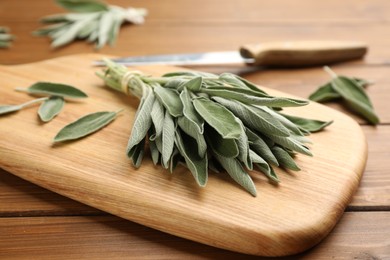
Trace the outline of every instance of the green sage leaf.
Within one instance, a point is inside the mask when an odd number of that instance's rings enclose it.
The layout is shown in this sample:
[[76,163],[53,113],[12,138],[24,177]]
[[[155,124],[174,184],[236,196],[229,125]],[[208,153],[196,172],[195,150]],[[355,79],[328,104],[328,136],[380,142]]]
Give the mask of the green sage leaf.
[[197,148],[199,157],[203,158],[205,156],[207,149],[207,145],[203,134],[199,133],[193,122],[191,121],[186,117],[179,117],[177,121],[178,125],[181,129],[184,132],[191,137],[196,140],[198,149]]
[[133,147],[143,140],[152,124],[152,120],[151,115],[153,105],[155,98],[152,90],[148,86],[144,90],[144,95],[142,96],[140,104],[135,117],[132,130],[131,135],[128,142],[127,149],[127,153],[129,153]]
[[110,123],[117,117],[117,113],[115,112],[102,111],[104,112],[98,112],[89,114],[67,125],[58,132],[54,138],[54,142],[60,142],[78,139],[84,137],[93,133],[99,130]]
[[257,107],[249,106],[233,100],[229,100],[224,98],[218,97],[214,97],[213,99],[227,108],[244,123],[244,124],[252,129],[262,132],[271,133],[275,135],[285,136],[289,136],[289,130],[284,126],[279,121],[263,110]]
[[248,128],[246,128],[246,132],[250,143],[250,149],[251,149],[257,154],[268,162],[273,164],[277,166],[279,165],[277,160],[276,158],[267,144],[261,137],[252,131]]
[[164,121],[165,114],[163,105],[160,103],[158,99],[155,99],[152,107],[151,116],[152,121],[155,128],[155,134],[156,136],[160,136],[162,133]]
[[250,176],[243,168],[237,159],[224,157],[217,154],[214,154],[215,157],[230,176],[235,181],[251,194],[252,196],[256,197],[257,195],[256,188]]
[[308,148],[298,141],[290,136],[291,137],[285,137],[268,134],[266,136],[281,146],[292,150],[309,156],[312,156],[312,154]]
[[170,172],[171,172],[172,174],[175,169],[181,158],[182,158],[179,151],[177,147],[175,146],[170,160],[169,167]]
[[139,168],[142,162],[144,156],[144,152],[145,142],[146,137],[140,141],[138,144],[132,147],[128,153],[128,158],[129,156],[132,160],[133,165],[135,168]]
[[223,106],[217,103],[205,98],[198,98],[193,100],[193,104],[196,110],[208,124],[216,130],[223,138],[227,139],[231,139],[231,138],[235,139],[239,138],[242,130],[241,126],[234,116],[232,112],[231,112]]
[[333,121],[324,121],[311,119],[303,118],[295,116],[283,114],[283,116],[298,126],[302,129],[309,132],[317,132],[322,130],[327,126],[331,124],[332,124]]
[[51,121],[54,117],[60,113],[64,106],[65,102],[63,98],[64,97],[52,96],[51,97],[43,102],[40,107],[38,111],[38,114],[40,118],[43,122],[47,122]]
[[156,142],[155,140],[151,140],[150,137],[150,136],[155,135],[155,133],[152,127],[149,130],[148,134],[149,136],[149,145],[152,161],[154,165],[157,165],[159,161],[160,155],[160,153],[157,147]]
[[250,156],[253,163],[260,171],[262,173],[269,179],[272,181],[277,183],[280,182],[279,178],[273,170],[271,166],[261,157],[252,150],[250,150]]
[[24,108],[34,104],[42,102],[48,99],[47,97],[43,97],[45,98],[40,98],[29,101],[22,104],[16,105],[0,105],[0,115],[6,114],[18,111]]
[[331,80],[333,89],[341,95],[347,103],[349,107],[367,119],[370,123],[375,124],[379,124],[379,118],[375,113],[372,108],[372,104],[369,98],[365,92],[363,88],[354,81],[346,77],[342,76],[339,76]]
[[238,92],[238,91],[226,89],[222,90],[210,88],[202,89],[202,92],[214,97],[219,97],[236,100],[246,104],[263,106],[280,107],[291,107],[307,105],[308,103],[307,101],[295,99],[279,97],[264,97],[252,96]]
[[169,162],[171,158],[173,152],[175,135],[175,125],[174,121],[168,111],[166,111],[165,114],[163,127],[162,136],[162,166],[167,169],[169,166]]
[[182,115],[183,113],[183,105],[180,99],[178,92],[174,90],[167,88],[162,87],[158,85],[154,89],[156,96],[173,117],[177,117]]
[[97,1],[91,0],[56,0],[57,4],[70,11],[79,12],[92,12],[107,11],[108,7],[105,3]]
[[203,80],[201,76],[197,76],[199,77],[195,77],[189,80],[184,84],[183,83],[182,88],[186,88],[190,90],[191,91],[197,92],[198,91],[201,89]]
[[191,172],[197,182],[199,186],[203,187],[206,185],[208,177],[208,163],[207,156],[201,158],[197,153],[194,148],[196,144],[193,139],[188,137],[184,133],[183,136],[177,128],[175,135],[175,142],[180,153],[183,156],[187,166]]
[[282,148],[278,146],[275,146],[271,148],[271,149],[278,161],[280,166],[284,168],[296,171],[299,171],[300,169],[295,162],[288,152],[287,152]]
[[238,156],[239,152],[239,149],[235,139],[226,139],[221,136],[216,130],[211,127],[207,127],[205,133],[206,141],[207,139],[207,144],[209,144],[213,152],[224,157],[230,158],[234,158]]
[[341,95],[334,90],[330,82],[320,87],[314,92],[309,96],[309,99],[313,101],[320,102],[325,102],[341,98]]
[[183,113],[185,117],[189,120],[194,123],[194,125],[197,129],[200,134],[203,134],[204,128],[204,121],[202,117],[198,114],[193,106],[190,94],[186,87],[184,87],[184,88],[180,94],[180,98],[182,102],[183,106]]
[[24,91],[25,91],[32,94],[44,95],[53,96],[59,96],[65,98],[72,98],[76,99],[81,98],[88,98],[87,94],[80,90],[72,86],[64,84],[47,82],[38,82],[25,89],[18,89]]

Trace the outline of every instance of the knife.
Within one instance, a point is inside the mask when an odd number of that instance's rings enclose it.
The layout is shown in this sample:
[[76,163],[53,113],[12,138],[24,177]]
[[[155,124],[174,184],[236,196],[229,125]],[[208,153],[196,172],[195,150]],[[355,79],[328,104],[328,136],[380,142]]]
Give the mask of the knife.
[[[113,59],[113,61],[127,66],[148,65],[155,65],[159,64],[166,65],[192,66],[211,65],[243,64],[259,66],[296,67],[322,65],[362,58],[366,53],[368,48],[366,44],[362,42],[348,41],[287,41],[285,42],[271,42],[259,44],[250,44],[242,46],[238,51],[215,52],[197,53],[158,55],[126,57]],[[94,65],[104,65],[104,61],[96,61]]]

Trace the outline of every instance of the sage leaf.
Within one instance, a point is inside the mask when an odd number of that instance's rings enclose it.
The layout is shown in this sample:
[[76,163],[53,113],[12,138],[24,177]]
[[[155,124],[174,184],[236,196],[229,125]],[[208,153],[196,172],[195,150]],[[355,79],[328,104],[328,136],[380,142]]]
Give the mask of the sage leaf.
[[249,174],[244,170],[239,162],[234,158],[229,158],[221,156],[215,153],[215,157],[230,176],[235,181],[251,194],[252,196],[256,197],[257,195],[256,188]]
[[162,137],[162,166],[167,169],[169,166],[169,162],[171,158],[173,152],[175,135],[175,124],[171,116],[167,110],[165,113],[163,128]]
[[231,85],[237,89],[238,89],[242,88],[247,89],[247,88],[246,84],[233,75],[234,74],[228,73],[222,73],[218,78],[218,79]]
[[260,171],[262,173],[269,179],[274,182],[279,183],[280,181],[278,177],[271,166],[262,158],[257,154],[254,151],[250,150],[250,156],[253,163]]
[[177,71],[175,72],[171,72],[163,74],[163,77],[202,77],[217,78],[215,75],[210,73],[198,71]]
[[57,4],[68,10],[76,12],[93,12],[106,11],[108,10],[108,6],[102,2],[91,0],[56,0]]
[[149,137],[149,145],[152,161],[154,165],[157,165],[159,161],[160,155],[160,153],[157,147],[156,142],[155,140],[151,140],[150,137],[150,136],[155,135],[154,131],[150,128],[148,133]]
[[75,121],[67,125],[58,132],[54,138],[54,142],[60,142],[78,139],[84,137],[93,133],[99,130],[113,121],[117,117],[117,112],[112,112],[104,111],[100,112],[92,113],[82,117]]
[[178,125],[182,131],[196,140],[197,144],[197,149],[199,157],[203,158],[205,156],[207,149],[207,145],[203,134],[199,133],[193,122],[191,121],[186,117],[179,117],[177,121]]
[[285,137],[268,134],[266,136],[275,142],[283,147],[285,147],[297,152],[310,156],[312,156],[312,154],[308,148],[298,141],[291,137]]
[[99,22],[99,26],[98,31],[99,29],[98,38],[98,39],[96,47],[98,49],[102,48],[108,41],[111,28],[114,24],[114,20],[115,18],[113,13],[111,12],[106,12],[101,15],[101,18]]
[[22,109],[23,107],[19,105],[0,105],[0,115],[6,114],[9,113],[18,111]]
[[252,96],[244,94],[234,90],[225,89],[225,90],[214,89],[210,88],[202,89],[202,92],[214,97],[214,96],[229,99],[233,99],[249,105],[269,106],[274,107],[291,107],[307,105],[308,103],[307,101],[288,98],[276,97],[264,97]]
[[21,91],[25,91],[32,94],[44,95],[53,96],[57,96],[65,98],[70,98],[74,99],[83,98],[88,98],[87,94],[80,90],[72,86],[64,84],[47,82],[38,82],[25,89],[16,89]]
[[51,96],[51,97],[43,102],[40,107],[38,111],[38,114],[40,118],[43,122],[47,122],[51,121],[54,117],[60,113],[63,108],[65,103],[63,98],[61,97],[55,96]]
[[346,77],[340,76],[336,78],[332,79],[332,85],[333,89],[339,93],[353,110],[361,115],[368,120],[371,124],[379,124],[379,118],[375,113],[372,108],[372,104],[369,98],[360,85],[357,84],[352,80]]
[[331,124],[332,124],[333,121],[325,121],[310,119],[300,117],[289,115],[283,114],[284,118],[285,117],[296,125],[300,127],[302,129],[309,132],[317,132],[322,130],[327,126]]
[[175,169],[181,158],[182,158],[179,151],[177,147],[175,146],[170,160],[169,167],[170,172],[171,172],[172,174]]
[[174,118],[182,115],[183,113],[183,105],[180,99],[179,95],[177,91],[159,86],[156,86],[154,89],[156,96],[159,100]]
[[208,177],[208,163],[207,156],[201,158],[197,153],[194,148],[196,145],[193,139],[189,138],[184,134],[182,135],[178,129],[175,133],[175,142],[178,149],[181,155],[183,156],[187,166],[191,172],[199,186],[203,187],[206,185]]
[[257,154],[268,162],[273,164],[277,166],[279,165],[277,160],[276,158],[267,144],[262,138],[248,128],[246,128],[246,132],[250,143],[250,149],[251,149]]
[[214,97],[213,99],[227,108],[236,116],[246,125],[252,129],[263,132],[267,132],[271,133],[275,135],[285,136],[289,136],[289,130],[285,127],[277,120],[269,114],[259,108],[251,106],[248,106],[236,101],[223,98],[219,97]]
[[181,86],[184,88],[186,88],[190,90],[191,91],[197,92],[198,91],[201,89],[203,80],[201,76],[197,76],[199,77],[195,77],[189,80],[184,84]]
[[132,147],[130,151],[128,153],[128,158],[129,156],[132,160],[133,165],[135,168],[139,168],[142,162],[144,156],[144,152],[145,142],[146,137],[142,140],[136,145]]
[[182,102],[183,106],[183,113],[186,118],[192,122],[197,129],[200,134],[203,134],[204,128],[204,121],[202,117],[198,114],[193,106],[190,94],[186,87],[184,87],[184,88],[180,94],[180,98]]
[[309,96],[309,99],[313,101],[320,102],[325,102],[341,98],[341,95],[334,90],[330,82],[320,87],[314,92]]
[[241,123],[243,131],[241,132],[240,139],[239,137],[236,141],[236,144],[238,148],[239,153],[238,154],[238,159],[245,165],[247,169],[251,170],[253,169],[252,162],[249,152],[250,148],[249,145],[249,141],[246,133],[244,129],[244,125]]
[[204,98],[198,98],[193,100],[193,104],[196,110],[208,124],[216,130],[223,138],[227,139],[231,139],[231,138],[235,139],[239,138],[242,130],[240,125],[233,114],[233,113],[223,106],[208,99]]
[[164,121],[165,113],[163,105],[157,100],[159,99],[155,99],[152,107],[151,116],[152,121],[155,128],[155,134],[156,136],[160,136],[162,133]]
[[128,142],[127,149],[127,153],[136,145],[143,140],[152,124],[152,120],[151,115],[153,105],[155,98],[152,90],[148,87],[144,89],[145,91],[138,109],[136,113],[132,130],[131,135]]
[[288,152],[287,152],[282,148],[278,146],[275,146],[271,148],[271,149],[278,161],[280,166],[284,168],[296,171],[299,171],[300,169],[295,162]]
[[6,114],[18,111],[24,108],[34,104],[42,102],[48,99],[47,97],[43,97],[45,98],[40,98],[29,101],[22,104],[16,105],[0,105],[0,115]]
[[264,91],[262,90],[254,84],[247,80],[237,75],[232,75],[236,78],[245,84],[247,88],[251,90],[260,94],[267,95],[269,95]]
[[207,144],[209,144],[213,152],[219,155],[229,158],[233,158],[237,157],[239,153],[239,149],[235,139],[228,139],[224,138],[216,131],[212,128],[207,126],[205,135],[207,142]]

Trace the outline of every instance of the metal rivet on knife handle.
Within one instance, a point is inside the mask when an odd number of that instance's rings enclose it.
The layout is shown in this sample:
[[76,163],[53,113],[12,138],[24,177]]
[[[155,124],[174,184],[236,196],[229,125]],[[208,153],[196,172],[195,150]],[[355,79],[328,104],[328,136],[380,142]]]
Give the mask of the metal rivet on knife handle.
[[256,62],[252,65],[277,66],[300,66],[323,65],[350,60],[362,58],[366,53],[368,48],[366,44],[361,42],[345,41],[293,41],[291,42],[272,42],[261,44],[252,44],[245,45],[240,48],[240,54],[246,58],[254,58]]

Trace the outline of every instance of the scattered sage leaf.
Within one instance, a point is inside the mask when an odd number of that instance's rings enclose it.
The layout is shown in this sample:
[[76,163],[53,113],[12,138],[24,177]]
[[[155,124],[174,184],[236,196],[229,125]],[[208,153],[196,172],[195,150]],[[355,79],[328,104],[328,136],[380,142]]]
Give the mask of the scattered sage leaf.
[[32,94],[44,95],[53,96],[58,96],[66,98],[75,98],[73,99],[82,98],[88,98],[87,94],[80,90],[72,86],[64,84],[48,82],[37,82],[30,86],[29,88],[25,89],[16,89],[21,91],[25,91]]
[[309,96],[309,99],[313,101],[320,102],[325,102],[341,98],[341,95],[334,90],[330,82],[320,87],[314,92]]
[[18,111],[24,108],[34,104],[42,102],[48,99],[47,97],[43,97],[45,98],[40,98],[29,101],[22,104],[16,105],[0,105],[0,115],[6,114]]
[[217,103],[205,98],[198,98],[193,100],[193,102],[195,109],[209,125],[215,129],[222,137],[227,139],[232,138],[236,139],[240,137],[241,131],[242,131],[241,126],[233,114],[233,113],[223,106]]
[[117,112],[112,112],[104,111],[100,112],[92,113],[82,117],[75,121],[67,125],[60,130],[54,138],[54,142],[60,142],[78,139],[86,136],[95,132],[99,130],[113,121],[117,117]]
[[182,115],[183,113],[183,105],[180,99],[178,92],[175,90],[170,89],[159,86],[156,86],[154,89],[156,96],[173,117],[177,117]]
[[63,98],[64,97],[55,96],[51,96],[40,105],[38,112],[38,114],[40,118],[43,122],[47,122],[51,121],[54,117],[60,113],[64,106],[65,102]]
[[235,181],[251,194],[252,196],[256,197],[257,195],[256,188],[250,176],[243,168],[239,162],[234,158],[229,158],[221,156],[215,153],[215,157],[230,176]]

